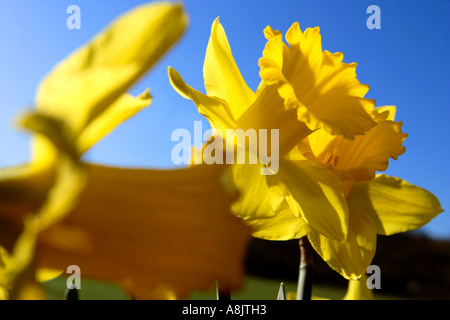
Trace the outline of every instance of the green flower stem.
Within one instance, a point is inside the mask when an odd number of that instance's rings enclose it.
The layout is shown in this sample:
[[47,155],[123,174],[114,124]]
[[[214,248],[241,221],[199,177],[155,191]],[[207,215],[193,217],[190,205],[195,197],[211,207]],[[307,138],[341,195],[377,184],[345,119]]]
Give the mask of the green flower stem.
[[313,267],[312,248],[307,237],[305,236],[300,239],[299,242],[300,256],[299,275],[297,293],[297,300],[311,300],[312,292],[312,285]]

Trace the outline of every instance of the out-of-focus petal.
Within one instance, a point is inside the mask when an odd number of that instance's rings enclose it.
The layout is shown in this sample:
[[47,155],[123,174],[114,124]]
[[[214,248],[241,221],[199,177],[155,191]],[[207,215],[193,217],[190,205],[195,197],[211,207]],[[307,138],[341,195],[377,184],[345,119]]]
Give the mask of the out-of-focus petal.
[[[186,18],[181,5],[168,2],[158,2],[139,6],[124,14],[113,22],[101,32],[90,42],[77,50],[53,69],[50,73],[41,83],[38,90],[35,103],[38,111],[65,122],[70,133],[76,137],[86,127],[123,95],[128,88],[155,64],[158,60],[178,39],[182,34],[186,25]],[[37,140],[34,155],[36,160],[43,155]]]
[[180,297],[184,297],[193,289],[211,289],[218,279],[224,288],[238,288],[243,282],[243,259],[250,231],[240,220],[231,215],[230,207],[236,196],[226,193],[220,183],[223,167],[200,165],[181,170],[161,171],[111,168],[91,165],[88,169],[89,175],[87,186],[77,206],[61,223],[56,224],[41,235],[38,247],[37,261],[39,266],[54,268],[64,268],[69,263],[78,265],[85,276],[119,283],[136,298],[154,298],[154,289],[162,285],[174,292]]
[[117,100],[107,109],[89,124],[80,135],[77,140],[77,148],[79,155],[85,152],[112,131],[119,125],[126,120],[130,118],[149,105],[152,101],[152,97],[148,90],[136,97],[128,94],[123,95]]

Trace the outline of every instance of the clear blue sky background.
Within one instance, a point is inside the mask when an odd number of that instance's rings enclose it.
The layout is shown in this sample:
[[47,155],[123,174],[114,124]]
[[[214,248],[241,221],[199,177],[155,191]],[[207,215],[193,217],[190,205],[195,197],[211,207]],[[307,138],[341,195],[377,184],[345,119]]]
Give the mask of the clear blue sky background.
[[[89,160],[113,165],[167,168],[173,166],[170,158],[171,150],[176,143],[170,140],[172,131],[179,128],[193,129],[193,121],[201,120],[205,131],[209,126],[190,101],[184,100],[170,86],[167,75],[167,65],[174,66],[191,86],[204,92],[202,73],[204,55],[213,20],[218,16],[226,31],[237,63],[250,87],[255,90],[260,80],[258,62],[265,44],[263,29],[268,25],[285,32],[293,22],[299,21],[301,28],[320,26],[324,50],[344,52],[344,62],[358,62],[357,74],[361,82],[371,86],[367,97],[377,100],[377,106],[392,104],[398,106],[397,120],[404,121],[403,131],[410,134],[405,143],[408,151],[396,161],[391,161],[387,173],[428,189],[438,196],[444,209],[450,209],[449,129],[450,111],[449,79],[450,1],[440,0],[407,1],[395,0],[372,1],[356,0],[337,1],[267,0],[185,0],[185,6],[190,18],[190,25],[182,40],[155,68],[132,89],[132,93],[138,93],[150,86],[154,97],[154,104],[123,125],[99,144],[85,157]],[[37,84],[55,64],[88,40],[117,16],[144,1],[60,0],[37,1],[33,0],[0,0],[0,38],[2,45],[0,52],[0,167],[26,162],[29,156],[29,136],[15,129],[12,122],[19,112],[32,105]],[[450,214],[446,211],[421,230],[434,237],[450,238]],[[381,8],[381,30],[370,30],[366,27],[367,7],[373,3]],[[81,30],[66,29],[67,6],[77,4],[81,9]]]

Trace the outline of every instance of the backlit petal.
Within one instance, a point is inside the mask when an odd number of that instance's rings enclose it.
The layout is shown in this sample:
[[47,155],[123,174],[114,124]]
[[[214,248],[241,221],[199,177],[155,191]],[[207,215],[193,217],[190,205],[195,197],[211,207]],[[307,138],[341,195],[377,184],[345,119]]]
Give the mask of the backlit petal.
[[273,201],[274,194],[276,186],[271,186],[270,184],[269,177],[261,174],[262,165],[256,164],[236,164],[231,167],[231,173],[233,177],[233,180],[238,190],[240,190],[241,194],[238,200],[232,205],[232,212],[243,219],[252,218],[265,218],[274,216],[276,208]]
[[361,212],[351,211],[349,222],[348,237],[346,242],[340,243],[325,237],[317,232],[313,231],[308,234],[308,238],[313,248],[332,269],[339,273],[347,279],[358,280],[364,274],[371,263],[375,254],[376,246],[376,229],[374,224],[368,216]]
[[277,177],[285,186],[288,193],[286,200],[294,214],[304,220],[310,228],[332,239],[339,241],[345,241],[347,236],[348,222],[348,210],[346,200],[340,189],[338,181],[330,174],[329,170],[309,160],[297,161],[292,161],[282,160],[280,163],[280,169]]
[[254,100],[254,93],[247,85],[240,72],[233,57],[224,29],[217,18],[213,23],[211,31],[211,35],[206,52],[204,67],[203,71],[206,91],[209,96],[214,96],[227,101],[234,119],[238,119],[242,114]]
[[266,86],[260,93],[254,102],[237,121],[236,127],[245,130],[251,129],[256,131],[258,135],[262,129],[270,136],[273,130],[278,130],[279,138],[279,157],[282,158],[288,153],[300,142],[312,132],[305,124],[297,119],[295,109],[285,109],[283,102],[279,95],[275,86]]
[[246,224],[250,226],[253,231],[252,236],[258,238],[268,240],[284,241],[285,240],[298,239],[306,235],[310,232],[310,229],[304,220],[293,214],[286,202],[285,202],[282,208],[280,208],[274,217],[262,219],[255,219],[247,220]]
[[309,136],[310,145],[317,159],[329,165],[339,180],[353,180],[357,181],[368,180],[374,178],[376,171],[383,171],[387,169],[390,158],[395,159],[405,152],[405,147],[401,145],[408,135],[401,131],[402,122],[395,122],[387,119],[393,116],[391,112],[385,108],[381,109],[378,108],[373,111],[373,118],[377,121],[377,125],[372,128],[363,135],[357,137],[353,140],[348,140],[338,136],[332,136],[324,130],[318,130]]
[[170,67],[168,69],[169,77],[172,87],[183,97],[187,99],[191,99],[196,105],[199,112],[201,114],[207,118],[212,128],[219,130],[224,136],[226,135],[225,130],[229,128],[234,128],[235,124],[232,114],[226,101],[213,97],[207,96],[187,85],[176,70]]
[[351,210],[357,210],[366,214],[374,221],[377,229],[377,233],[384,235],[391,235],[397,233],[418,229],[426,224],[443,211],[438,199],[431,193],[424,189],[409,183],[399,178],[392,177],[385,175],[377,175],[374,180],[361,182],[354,184],[348,198],[348,203]]
[[338,53],[332,54],[327,51],[322,51],[321,38],[318,27],[302,32],[298,23],[294,23],[285,35],[289,46],[283,43],[280,34],[271,33],[259,64],[261,68],[260,77],[270,85],[275,85],[287,109],[295,109],[299,120],[305,123],[310,130],[315,130],[323,128],[332,135],[342,135],[346,138],[351,139],[363,133],[375,125],[369,114],[374,105],[374,101],[363,97],[368,92],[368,86],[361,84],[356,77],[356,64],[348,64],[342,63],[342,54]]

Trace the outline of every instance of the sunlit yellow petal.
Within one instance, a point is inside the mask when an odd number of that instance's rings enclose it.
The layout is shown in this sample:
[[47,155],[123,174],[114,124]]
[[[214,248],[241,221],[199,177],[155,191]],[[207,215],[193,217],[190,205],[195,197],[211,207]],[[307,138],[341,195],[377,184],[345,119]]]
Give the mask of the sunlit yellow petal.
[[357,280],[364,274],[371,263],[375,254],[376,246],[376,229],[374,224],[370,218],[363,213],[351,211],[349,222],[348,237],[346,242],[340,243],[329,239],[317,232],[312,231],[308,234],[308,238],[313,248],[331,268],[343,276],[348,279]]
[[276,216],[270,218],[260,219],[255,219],[247,220],[246,224],[250,226],[253,231],[252,235],[256,238],[260,238],[260,239],[281,241],[285,240],[298,239],[306,235],[310,230],[310,229],[304,220],[294,215],[287,204],[286,202],[277,212]]
[[282,33],[278,30],[272,30],[274,29],[270,26],[267,26],[264,30],[264,34],[266,39],[269,40],[274,37],[279,35]]
[[187,99],[191,99],[196,105],[200,114],[201,114],[207,118],[213,128],[221,131],[224,137],[226,134],[224,130],[235,127],[235,121],[229,108],[227,102],[218,98],[208,96],[203,94],[186,84],[177,71],[169,66],[168,72],[169,74],[169,78],[173,88],[182,96]]
[[253,129],[259,134],[262,129],[270,136],[273,130],[278,130],[279,138],[278,146],[279,150],[278,154],[281,159],[288,153],[301,141],[313,132],[307,128],[305,124],[297,119],[295,109],[288,110],[284,107],[283,102],[279,95],[275,86],[266,86],[261,92],[253,103],[242,115],[237,121],[236,127],[244,130]]
[[394,106],[381,106],[383,107],[379,107],[375,108],[375,111],[377,111],[377,114],[385,120],[394,121],[395,121],[396,111],[396,107]]
[[357,210],[366,214],[374,221],[378,233],[384,235],[391,235],[397,233],[418,229],[426,224],[443,211],[438,199],[431,193],[424,189],[409,183],[401,179],[379,174],[375,179],[370,181],[357,183],[353,186],[348,198],[348,203],[351,210]]
[[342,63],[342,53],[331,54],[327,51],[322,51],[321,38],[318,27],[302,32],[298,23],[294,23],[286,34],[286,39],[290,47],[282,42],[281,34],[270,33],[268,42],[259,63],[261,70],[260,74],[262,79],[269,84],[276,86],[286,108],[297,110],[298,119],[306,124],[311,131],[323,128],[332,135],[342,135],[346,138],[351,139],[363,133],[375,125],[369,114],[374,105],[374,101],[363,97],[368,92],[368,86],[362,84],[357,80],[355,70],[356,64],[348,64]]
[[[233,180],[238,190],[241,190],[241,195],[237,201],[232,206],[232,211],[238,216],[244,219],[249,217],[256,218],[262,218],[274,216],[276,208],[274,208],[273,197],[274,190],[270,190],[277,187],[275,186],[271,187],[265,175],[261,175],[262,166],[258,164],[236,164],[230,167],[233,178]],[[251,183],[251,188],[247,187],[249,183]]]
[[208,45],[206,53],[203,71],[206,91],[209,96],[217,97],[223,100],[227,101],[234,119],[238,119],[242,114],[254,100],[254,93],[247,85],[240,72],[233,57],[224,29],[217,18],[213,23],[211,31],[211,36]]
[[[163,285],[171,289],[181,298],[194,289],[210,289],[218,279],[224,287],[237,288],[242,284],[243,266],[242,262],[250,230],[231,214],[229,207],[236,196],[225,193],[219,181],[223,167],[200,165],[188,169],[164,171],[121,169],[96,166],[88,166],[89,176],[87,186],[77,206],[62,222],[55,225],[41,235],[38,247],[38,265],[53,268],[64,268],[69,264],[78,264],[83,275],[121,284],[136,298],[152,298],[151,291],[158,286]],[[64,237],[51,236],[57,226],[59,235],[64,228],[71,231]],[[83,242],[72,241],[71,234],[84,238]]]
[[340,189],[338,181],[333,177],[327,169],[308,160],[298,161],[293,161],[281,160],[278,179],[284,184],[288,193],[286,199],[292,211],[297,217],[301,217],[308,225],[312,229],[328,237],[337,241],[343,241],[347,238],[348,218],[348,210],[346,200]]
[[383,171],[387,169],[390,158],[395,159],[405,152],[405,147],[401,145],[408,135],[401,131],[402,122],[394,122],[386,119],[392,116],[392,112],[387,109],[377,109],[373,110],[373,117],[377,121],[377,125],[372,128],[363,135],[357,137],[353,140],[348,140],[338,136],[333,136],[329,134],[324,130],[319,130],[310,135],[309,139],[311,147],[318,160],[329,165],[339,180],[352,180],[359,181],[371,179],[375,176],[376,171]]

